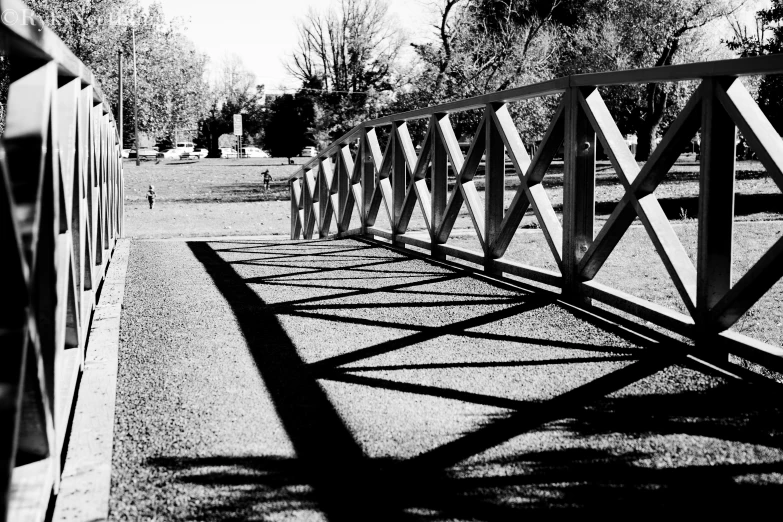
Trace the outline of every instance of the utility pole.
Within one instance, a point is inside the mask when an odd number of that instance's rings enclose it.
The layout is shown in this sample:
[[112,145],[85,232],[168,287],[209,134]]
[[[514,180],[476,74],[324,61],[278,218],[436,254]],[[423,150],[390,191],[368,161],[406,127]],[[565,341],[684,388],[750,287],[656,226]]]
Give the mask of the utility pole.
[[134,127],[136,155],[136,166],[140,166],[140,155],[138,133],[138,109],[137,86],[137,64],[136,57],[135,34],[135,29],[132,25],[133,60],[134,68]]
[[122,50],[118,50],[118,54],[119,72],[118,70],[119,93],[118,113],[119,119],[119,139],[121,152],[124,147],[123,130],[123,67],[123,55]]

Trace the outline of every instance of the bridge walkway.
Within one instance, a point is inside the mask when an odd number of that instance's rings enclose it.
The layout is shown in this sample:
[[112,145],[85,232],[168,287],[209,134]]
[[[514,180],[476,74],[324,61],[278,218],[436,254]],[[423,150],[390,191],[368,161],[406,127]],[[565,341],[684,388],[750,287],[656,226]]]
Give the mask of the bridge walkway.
[[581,511],[635,515],[747,512],[777,509],[783,476],[783,410],[765,386],[722,373],[658,342],[561,304],[550,295],[528,287],[498,284],[466,270],[411,257],[371,243],[348,239],[306,242],[253,240],[177,241],[133,241],[121,320],[111,499],[111,519],[225,520],[503,520]]

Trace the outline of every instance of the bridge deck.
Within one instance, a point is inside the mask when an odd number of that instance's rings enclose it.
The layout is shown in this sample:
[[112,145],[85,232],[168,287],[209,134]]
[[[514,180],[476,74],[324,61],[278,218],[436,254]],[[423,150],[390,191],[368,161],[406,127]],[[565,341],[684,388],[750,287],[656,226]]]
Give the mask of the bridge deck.
[[132,243],[122,319],[111,504],[112,519],[295,520],[503,520],[543,508],[583,509],[634,514],[777,509],[783,476],[783,413],[763,387],[713,373],[661,346],[646,346],[631,334],[602,325],[556,303],[545,294],[500,287],[466,272],[411,258],[377,246],[356,241],[289,242],[226,240],[210,242],[154,241]]

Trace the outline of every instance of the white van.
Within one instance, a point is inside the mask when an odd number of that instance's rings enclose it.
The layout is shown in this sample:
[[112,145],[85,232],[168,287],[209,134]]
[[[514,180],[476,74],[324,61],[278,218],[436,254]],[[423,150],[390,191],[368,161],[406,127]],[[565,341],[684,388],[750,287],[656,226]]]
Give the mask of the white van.
[[195,147],[193,142],[177,142],[175,149],[178,154],[191,153],[193,152]]

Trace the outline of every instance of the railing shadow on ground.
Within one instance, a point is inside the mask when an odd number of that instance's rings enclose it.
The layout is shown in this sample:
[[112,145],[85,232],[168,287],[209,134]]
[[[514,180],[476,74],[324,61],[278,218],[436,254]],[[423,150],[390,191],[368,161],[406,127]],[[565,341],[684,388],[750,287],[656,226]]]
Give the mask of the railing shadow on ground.
[[[592,512],[617,516],[683,515],[768,513],[778,508],[783,463],[772,454],[752,460],[705,449],[707,458],[671,462],[656,453],[655,445],[635,444],[635,440],[663,437],[693,437],[707,448],[713,441],[783,448],[783,412],[766,385],[730,382],[706,391],[628,395],[616,393],[672,366],[709,373],[715,369],[661,347],[632,348],[589,346],[575,342],[558,344],[598,352],[600,360],[624,360],[631,364],[545,401],[524,401],[485,396],[437,386],[426,386],[360,376],[364,372],[384,367],[342,365],[417,344],[426,338],[464,333],[468,327],[553,303],[546,295],[522,293],[507,309],[469,322],[420,329],[405,337],[307,365],[277,315],[313,313],[321,300],[336,308],[335,299],[377,292],[416,291],[416,286],[447,278],[469,277],[462,271],[446,274],[435,266],[421,281],[379,286],[370,290],[345,287],[345,292],[275,304],[266,303],[250,285],[275,285],[288,276],[308,287],[301,276],[310,273],[314,291],[322,288],[314,281],[331,270],[349,270],[358,277],[375,278],[369,267],[388,268],[394,257],[385,258],[379,263],[366,264],[368,246],[329,241],[320,243],[246,242],[239,248],[220,249],[219,243],[188,243],[232,309],[297,455],[296,460],[260,456],[191,458],[161,457],[147,463],[174,472],[177,480],[206,487],[237,486],[235,494],[213,503],[199,503],[193,516],[211,520],[242,520],[257,513],[295,515],[324,513],[329,520],[515,520],[524,515],[535,519]],[[368,457],[320,383],[332,380],[358,384],[373,390],[395,390],[509,408],[509,412],[488,417],[485,423],[453,440],[408,459]],[[240,264],[264,264],[285,272],[269,277],[243,278],[221,254],[238,253],[259,255]],[[317,250],[316,257],[346,256],[347,261],[338,268],[303,266],[294,250],[303,246]],[[362,322],[362,318],[319,314],[319,318],[345,323]],[[534,442],[540,436],[554,437],[557,441],[548,447]],[[532,361],[532,364],[571,364],[576,360]],[[517,450],[493,455],[492,450],[506,444]],[[390,326],[377,321],[365,320],[366,325]],[[416,330],[416,324],[402,324],[397,327]],[[604,351],[621,352],[609,358]]]

